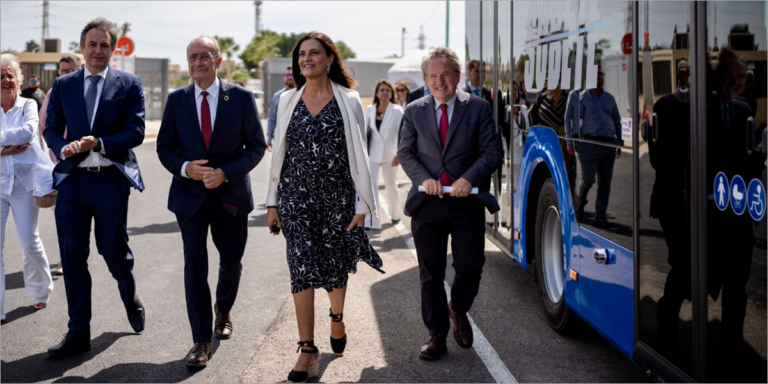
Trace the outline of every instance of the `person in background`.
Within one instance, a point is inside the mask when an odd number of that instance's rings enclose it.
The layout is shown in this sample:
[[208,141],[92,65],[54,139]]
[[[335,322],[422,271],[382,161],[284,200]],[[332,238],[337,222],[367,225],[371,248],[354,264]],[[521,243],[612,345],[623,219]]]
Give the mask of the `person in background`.
[[[579,129],[578,124],[580,118],[583,122],[580,131],[582,139],[606,144],[623,145],[621,137],[621,117],[614,97],[603,89],[605,72],[598,65],[597,88],[586,90],[580,93],[571,92],[569,97],[565,121],[566,137],[574,137],[574,128]],[[576,154],[582,170],[579,182],[579,190],[578,195],[579,203],[576,214],[577,220],[582,221],[584,217],[584,207],[588,204],[587,195],[597,176],[598,186],[595,208],[595,215],[594,226],[600,228],[606,228],[610,225],[607,220],[607,209],[609,201],[614,164],[621,154],[621,148],[580,141],[574,142],[567,139],[567,152],[571,155]]]
[[86,61],[84,70],[55,80],[49,100],[44,136],[48,145],[62,160],[55,166],[53,185],[58,191],[55,214],[61,259],[64,265],[64,277],[69,313],[68,332],[60,343],[47,351],[51,355],[57,357],[90,350],[92,281],[88,265],[91,229],[95,236],[97,250],[103,257],[117,285],[129,324],[136,333],[143,332],[145,325],[145,310],[137,294],[136,280],[133,270],[135,256],[128,243],[127,222],[130,192],[131,187],[143,192],[144,186],[134,149],[144,141],[145,121],[145,100],[141,81],[138,76],[110,68],[109,63],[117,42],[118,31],[115,24],[104,18],[97,18],[87,24],[80,34],[80,48]]
[[0,114],[0,142],[2,146],[0,165],[2,169],[2,176],[0,180],[0,201],[2,226],[0,233],[0,319],[5,321],[5,291],[4,248],[6,223],[11,212],[13,215],[19,244],[22,252],[24,285],[27,294],[34,299],[34,309],[41,309],[47,307],[48,297],[54,287],[44,247],[38,233],[38,222],[39,210],[34,197],[41,197],[52,192],[52,177],[53,165],[40,146],[37,134],[38,115],[35,102],[18,95],[18,85],[23,79],[19,60],[13,54],[3,54],[0,58],[0,75],[2,87],[0,98],[1,109]]
[[245,89],[245,84],[244,82],[240,80],[237,80],[232,83],[241,87],[244,87]]
[[400,107],[404,109],[407,105],[408,101],[408,96],[410,92],[410,88],[405,81],[401,81],[396,84],[395,89],[395,94],[397,103]]
[[[467,349],[473,346],[473,333],[467,315],[478,293],[484,264],[485,224],[485,207],[493,214],[500,210],[494,195],[489,193],[491,176],[502,165],[503,157],[500,135],[494,121],[492,109],[488,102],[458,89],[461,67],[457,54],[448,48],[436,48],[422,63],[422,69],[431,92],[431,97],[424,97],[410,104],[406,109],[398,157],[404,170],[413,183],[405,204],[405,214],[412,216],[412,231],[419,262],[422,316],[430,338],[420,349],[419,356],[424,359],[439,359],[447,350],[446,339],[452,318],[454,330],[453,335],[459,347]],[[448,304],[444,284],[448,241],[450,235],[455,275]],[[443,186],[452,186],[450,194],[443,193]],[[471,194],[473,187],[479,188],[476,194]],[[426,192],[418,192],[421,185]]]
[[[397,154],[403,110],[400,106],[396,104],[393,88],[388,80],[380,80],[377,84],[375,90],[374,104],[367,107],[365,118],[368,142],[369,165],[374,186],[374,196],[376,205],[380,206],[380,192],[378,186],[380,168],[384,178],[387,195],[388,212],[394,226],[400,222],[400,195],[397,183],[397,170],[399,164]],[[381,219],[373,215],[366,215],[366,226],[375,229],[381,229]]]
[[297,89],[288,91],[280,97],[278,124],[267,195],[267,225],[271,228],[282,228],[287,242],[287,258],[300,340],[299,344],[300,357],[286,379],[290,382],[303,382],[318,375],[320,353],[314,342],[315,316],[315,290],[327,290],[331,308],[330,343],[334,354],[344,354],[347,341],[343,312],[349,274],[356,272],[358,262],[362,261],[381,272],[382,260],[373,248],[363,227],[366,214],[377,212],[366,150],[364,110],[357,91],[351,89],[356,83],[341,64],[343,59],[333,41],[324,33],[310,32],[299,39],[292,52],[292,69]]
[[[48,153],[54,165],[60,161],[50,148],[49,149],[43,138],[43,132],[45,128],[45,121],[47,117],[47,109],[52,88],[47,93],[41,109],[39,113],[39,124],[40,144],[44,151]],[[58,72],[59,76],[64,76],[73,73],[81,68],[81,62],[78,56],[68,53],[64,53],[60,59]],[[52,274],[59,276],[63,275],[63,263],[60,262],[56,269],[52,270]],[[66,138],[66,126],[63,137]]]
[[272,144],[274,137],[275,128],[277,123],[277,117],[279,100],[282,93],[295,87],[295,83],[292,72],[292,66],[288,66],[284,71],[283,79],[284,81],[284,87],[273,95],[268,113],[267,149],[271,152],[272,150]]
[[[206,366],[212,356],[212,334],[219,339],[228,339],[232,336],[233,324],[230,312],[237,296],[248,233],[248,215],[254,208],[249,172],[262,160],[266,146],[258,112],[252,92],[224,81],[216,75],[222,60],[217,40],[207,36],[201,36],[188,43],[187,50],[189,73],[196,82],[169,95],[157,140],[157,152],[162,165],[173,175],[168,201],[168,209],[176,215],[184,247],[184,279],[187,312],[192,332],[193,346],[185,358],[187,366],[201,368]],[[218,282],[212,311],[208,272],[209,261],[207,248],[209,228],[218,252]]]
[[427,78],[426,80],[425,74],[423,78],[425,85],[421,87],[419,87],[409,93],[407,99],[407,104],[409,104],[414,101],[423,97],[426,96],[430,95],[430,90],[426,84]]
[[29,76],[29,87],[25,89],[21,92],[21,96],[28,99],[32,99],[36,102],[38,111],[40,110],[44,101],[46,94],[40,87],[40,80],[38,75],[33,74]]
[[467,78],[469,83],[463,88],[464,92],[470,93],[476,97],[480,97],[492,104],[492,98],[491,91],[481,85],[480,75],[481,71],[481,64],[479,60],[470,60],[467,67],[468,73]]

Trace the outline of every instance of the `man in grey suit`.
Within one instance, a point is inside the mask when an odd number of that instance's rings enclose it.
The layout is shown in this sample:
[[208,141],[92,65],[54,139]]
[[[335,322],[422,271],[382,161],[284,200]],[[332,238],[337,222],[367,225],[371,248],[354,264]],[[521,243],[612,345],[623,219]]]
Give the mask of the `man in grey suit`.
[[[461,348],[471,348],[473,341],[472,330],[466,315],[477,295],[484,262],[485,206],[492,214],[499,210],[496,200],[489,192],[491,175],[502,164],[502,147],[490,105],[487,101],[459,90],[460,66],[457,54],[447,48],[437,48],[422,62],[422,69],[430,94],[412,102],[406,108],[398,157],[402,166],[412,183],[405,205],[405,214],[412,217],[412,232],[418,256],[420,272],[423,320],[431,336],[421,348],[420,357],[426,359],[439,359],[447,350],[445,338],[450,327],[448,316],[453,320],[455,339]],[[445,273],[449,234],[452,239],[453,264],[455,275],[448,304],[443,284]],[[447,186],[453,187],[449,194],[442,190]],[[477,193],[471,193],[474,186],[479,189]],[[418,192],[421,185],[426,192]]]

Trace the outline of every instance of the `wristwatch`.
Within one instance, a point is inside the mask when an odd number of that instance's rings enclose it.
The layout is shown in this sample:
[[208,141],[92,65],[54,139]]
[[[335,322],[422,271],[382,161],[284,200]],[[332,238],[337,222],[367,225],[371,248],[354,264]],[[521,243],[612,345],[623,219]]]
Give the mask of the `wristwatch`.
[[94,147],[93,151],[98,153],[102,151],[101,139],[96,139],[97,142],[96,147]]

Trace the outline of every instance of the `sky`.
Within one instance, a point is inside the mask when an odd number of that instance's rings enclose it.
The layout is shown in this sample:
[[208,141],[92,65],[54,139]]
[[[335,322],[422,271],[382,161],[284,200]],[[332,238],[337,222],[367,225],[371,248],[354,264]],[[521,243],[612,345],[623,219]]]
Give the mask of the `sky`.
[[[136,44],[134,56],[148,58],[169,58],[171,63],[179,64],[186,70],[185,49],[189,41],[202,34],[233,37],[242,52],[255,34],[255,7],[252,1],[50,1],[49,14],[49,38],[61,38],[63,52],[68,52],[70,41],[79,41],[80,30],[92,19],[102,16],[118,24],[131,22],[131,31],[128,35]],[[401,52],[401,30],[406,27],[405,49],[415,49],[418,45],[419,28],[423,25],[426,47],[445,45],[446,23],[446,1],[262,1],[261,27],[281,33],[296,33],[316,30],[327,34],[335,41],[342,40],[356,53],[358,59],[377,59]],[[42,1],[4,1],[0,2],[0,48],[24,51],[26,41],[33,39],[39,43],[42,36]],[[456,49],[460,57],[464,57],[464,1],[450,1],[450,47]]]

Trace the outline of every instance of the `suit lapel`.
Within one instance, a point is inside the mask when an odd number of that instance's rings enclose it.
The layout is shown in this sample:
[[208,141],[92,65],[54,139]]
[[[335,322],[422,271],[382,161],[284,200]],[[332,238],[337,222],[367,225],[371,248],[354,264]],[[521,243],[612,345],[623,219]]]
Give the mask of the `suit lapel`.
[[457,98],[455,102],[453,110],[450,121],[449,128],[445,145],[443,148],[443,153],[444,153],[456,131],[458,130],[460,122],[466,112],[469,100],[469,94],[466,93],[460,90],[457,90]]
[[442,141],[439,135],[439,130],[435,118],[434,97],[428,97],[421,107],[424,111],[423,115],[426,120],[427,124],[429,130],[436,142],[439,148],[442,148]]
[[386,146],[387,141],[392,134],[392,130],[388,130],[386,129],[389,125],[392,119],[393,113],[393,103],[390,102],[387,107],[382,121],[380,126],[385,129],[380,132],[383,140]]
[[227,83],[219,78],[220,84],[220,88],[217,105],[216,118],[213,127],[213,131],[209,150],[213,147],[222,130],[226,129],[223,124],[223,119],[225,118],[228,108],[230,97],[230,89]]
[[[105,114],[113,97],[122,86],[122,82],[120,80],[120,75],[114,70],[108,70],[104,85],[99,100],[93,127],[91,127],[91,132],[96,136],[97,129],[99,128],[101,119]],[[105,124],[105,128],[109,128],[111,124]]]
[[198,147],[202,153],[205,153],[205,145],[202,137],[202,133],[199,120],[198,119],[195,92],[195,85],[193,84],[186,89],[185,99],[184,104],[193,112],[185,114],[185,116],[191,117],[192,123],[181,125],[186,129],[191,129],[190,136],[194,142],[196,147]]

